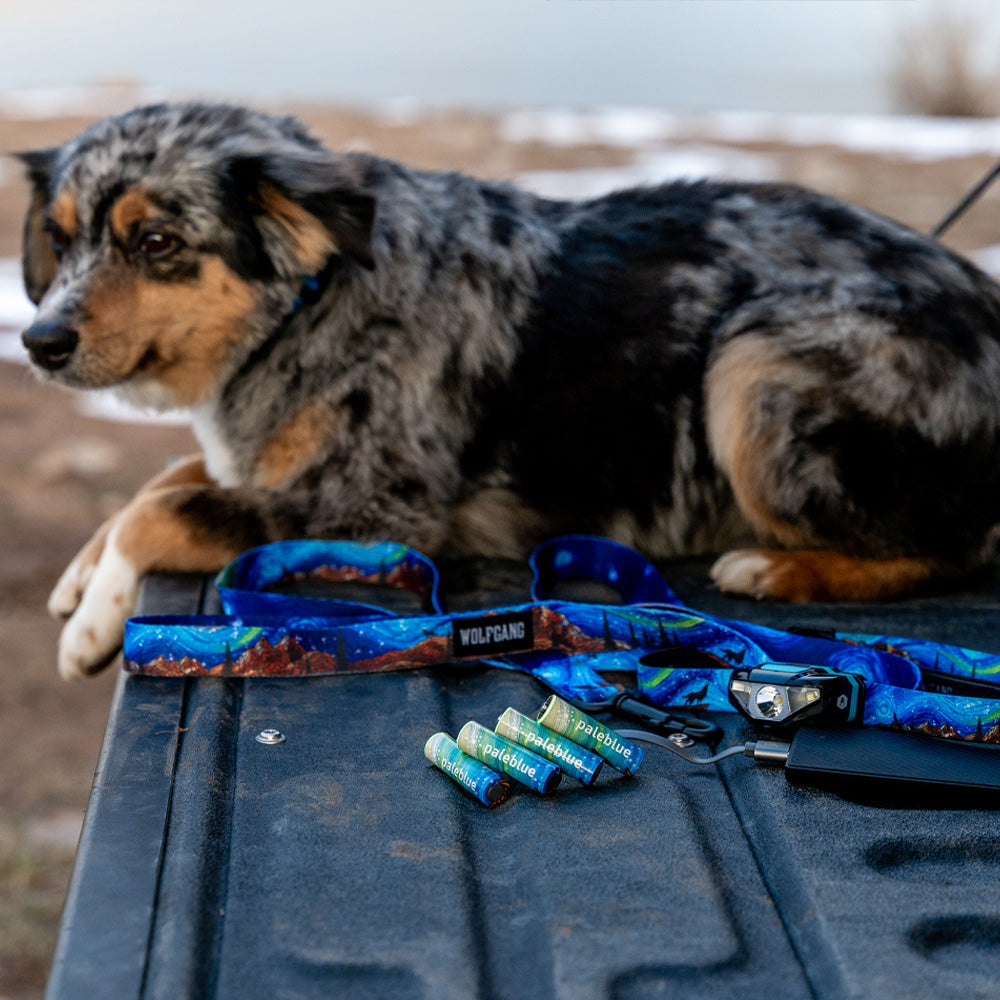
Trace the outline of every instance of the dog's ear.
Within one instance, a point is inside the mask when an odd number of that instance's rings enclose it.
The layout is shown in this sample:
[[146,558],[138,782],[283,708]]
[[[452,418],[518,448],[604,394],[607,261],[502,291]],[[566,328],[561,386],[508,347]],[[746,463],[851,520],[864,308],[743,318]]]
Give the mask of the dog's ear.
[[45,227],[45,212],[49,203],[52,176],[58,152],[57,148],[33,151],[13,154],[24,164],[32,189],[31,197],[23,228],[23,255],[22,260],[23,278],[27,294],[35,304],[39,303],[53,280],[58,268],[58,262]]
[[230,163],[228,175],[232,184],[258,212],[262,212],[276,225],[304,271],[318,271],[333,252],[348,257],[370,270],[374,268],[372,237],[376,207],[376,199],[361,186],[346,178],[326,158],[254,157]]

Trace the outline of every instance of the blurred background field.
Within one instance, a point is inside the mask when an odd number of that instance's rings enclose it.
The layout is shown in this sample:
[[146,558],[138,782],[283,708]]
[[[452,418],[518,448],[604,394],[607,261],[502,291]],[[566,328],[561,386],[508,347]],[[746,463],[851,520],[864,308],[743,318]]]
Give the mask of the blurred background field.
[[[478,4],[448,0],[374,0],[338,3],[184,0],[127,3],[116,0],[1,0],[0,5],[0,154],[61,142],[105,114],[161,97],[220,97],[298,113],[334,149],[367,149],[420,166],[453,168],[523,184],[548,197],[585,197],[628,184],[706,176],[795,181],[841,196],[928,231],[1000,155],[1000,70],[993,2],[721,0],[515,0]],[[86,684],[64,685],[54,671],[57,626],[45,616],[45,598],[62,568],[96,525],[171,457],[194,449],[185,425],[125,413],[102,398],[84,399],[38,385],[24,367],[16,333],[32,314],[19,286],[18,249],[26,192],[17,163],[0,158],[0,729],[5,760],[0,772],[0,1000],[41,997],[112,689],[115,669]],[[1000,184],[947,235],[946,242],[1000,274]]]

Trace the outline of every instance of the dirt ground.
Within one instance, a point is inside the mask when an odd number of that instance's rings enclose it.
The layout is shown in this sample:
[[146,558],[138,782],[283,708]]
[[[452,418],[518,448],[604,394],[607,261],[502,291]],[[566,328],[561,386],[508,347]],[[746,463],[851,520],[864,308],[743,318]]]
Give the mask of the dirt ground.
[[[114,667],[93,681],[70,685],[57,679],[54,662],[58,628],[45,614],[45,599],[61,570],[93,528],[171,457],[191,451],[194,440],[185,428],[118,423],[82,416],[72,395],[38,385],[21,365],[0,362],[0,730],[5,764],[0,770],[0,999],[25,1000],[42,996],[76,842],[101,741],[115,676]],[[389,120],[350,110],[312,107],[296,109],[333,148],[361,147],[421,166],[457,168],[487,176],[510,177],[520,171],[621,165],[630,161],[630,151],[598,145],[552,147],[539,142],[515,143],[502,138],[493,117],[446,111]],[[988,156],[919,163],[847,153],[825,146],[785,148],[766,143],[744,143],[740,148],[773,155],[783,176],[868,205],[928,230],[992,163]],[[0,117],[0,153],[52,144],[71,136],[87,121],[83,118],[28,120]],[[9,158],[0,172],[0,257],[16,256],[26,189]],[[964,250],[1000,243],[1000,184],[949,236],[953,245]],[[691,142],[711,141],[693,124]]]

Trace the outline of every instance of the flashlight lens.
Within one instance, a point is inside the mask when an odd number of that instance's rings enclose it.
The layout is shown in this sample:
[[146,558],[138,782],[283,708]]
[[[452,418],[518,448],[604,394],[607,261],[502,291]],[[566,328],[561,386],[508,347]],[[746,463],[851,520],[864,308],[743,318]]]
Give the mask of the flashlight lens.
[[780,690],[773,685],[763,685],[757,691],[754,699],[756,708],[763,718],[774,719],[780,718],[784,712],[785,706],[784,696]]

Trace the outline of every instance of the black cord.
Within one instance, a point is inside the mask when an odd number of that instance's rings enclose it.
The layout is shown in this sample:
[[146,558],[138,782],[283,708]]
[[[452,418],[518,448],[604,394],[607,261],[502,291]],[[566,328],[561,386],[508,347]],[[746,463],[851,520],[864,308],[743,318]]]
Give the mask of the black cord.
[[942,233],[953,224],[984,191],[1000,173],[1000,161],[998,161],[988,173],[951,211],[932,231],[931,235],[935,238],[939,238]]
[[752,758],[758,762],[783,765],[787,759],[790,747],[789,743],[765,740],[751,741],[731,747],[717,754],[707,757],[698,757],[688,754],[669,738],[640,730],[620,730],[615,730],[618,735],[633,740],[649,742],[667,749],[688,762],[698,764],[712,764],[726,758],[738,755]]
[[749,743],[731,747],[717,754],[707,757],[699,757],[686,753],[676,744],[667,737],[641,730],[628,730],[616,729],[615,731],[618,735],[632,740],[649,742],[669,750],[689,762],[699,764],[711,764],[728,757],[738,755],[747,755],[747,748],[753,748],[755,744]]

